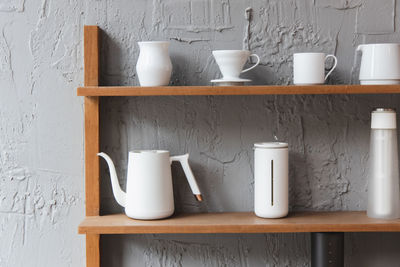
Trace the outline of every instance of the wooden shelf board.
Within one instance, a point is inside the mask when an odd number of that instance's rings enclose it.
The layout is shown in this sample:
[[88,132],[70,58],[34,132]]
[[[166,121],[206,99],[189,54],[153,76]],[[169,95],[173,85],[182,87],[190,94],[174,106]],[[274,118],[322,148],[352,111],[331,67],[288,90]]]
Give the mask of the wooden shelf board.
[[77,96],[152,96],[175,95],[285,95],[308,94],[389,94],[400,93],[400,85],[332,85],[292,86],[275,86],[270,86],[173,86],[151,87],[147,87],[111,86],[93,86],[79,87],[77,91]]
[[164,233],[278,233],[301,232],[400,232],[400,219],[394,220],[388,220],[372,219],[367,217],[365,212],[361,211],[341,211],[337,212],[306,212],[290,213],[288,217],[280,219],[265,219],[256,217],[253,212],[180,214],[167,219],[147,221],[133,220],[122,214],[99,216],[87,216],[79,226],[79,234],[141,234]]

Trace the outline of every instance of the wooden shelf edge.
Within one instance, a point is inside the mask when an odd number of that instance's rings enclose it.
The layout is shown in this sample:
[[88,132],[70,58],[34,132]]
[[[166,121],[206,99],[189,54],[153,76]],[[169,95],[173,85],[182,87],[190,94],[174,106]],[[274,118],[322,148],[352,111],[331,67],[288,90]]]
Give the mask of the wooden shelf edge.
[[400,219],[396,220],[383,220],[368,218],[364,212],[360,211],[342,211],[338,212],[303,212],[291,213],[288,217],[279,219],[265,219],[256,217],[252,212],[214,213],[180,214],[167,219],[150,221],[145,221],[133,220],[122,214],[99,216],[89,216],[79,225],[78,232],[81,234],[165,234],[169,233],[180,234],[196,233],[200,234],[211,233],[285,233],[318,232],[400,232]]
[[300,94],[304,95],[315,94],[395,94],[400,93],[400,85],[326,85],[296,86],[292,85],[286,86],[277,86],[271,85],[267,86],[258,85],[254,86],[164,86],[160,87],[120,86],[93,86],[79,87],[77,90],[77,96],[160,96],[197,95],[296,95]]

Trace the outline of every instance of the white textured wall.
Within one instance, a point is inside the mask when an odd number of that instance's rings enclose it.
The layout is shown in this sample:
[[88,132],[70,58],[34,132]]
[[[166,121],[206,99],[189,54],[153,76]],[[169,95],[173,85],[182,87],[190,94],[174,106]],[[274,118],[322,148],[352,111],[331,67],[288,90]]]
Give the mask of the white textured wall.
[[84,238],[77,235],[77,224],[84,215],[83,168],[83,114],[82,99],[76,97],[76,87],[82,83],[82,45],[81,41],[84,5],[70,1],[48,1],[0,0],[0,266],[82,266],[84,262]]
[[[291,82],[291,54],[300,51],[322,51],[336,54],[340,61],[329,83],[357,83],[358,60],[354,52],[356,44],[375,42],[400,42],[398,4],[395,0],[322,0],[218,1],[194,0],[112,1],[0,0],[0,266],[84,266],[84,237],[77,235],[77,225],[84,215],[83,146],[83,112],[82,99],[76,96],[76,87],[83,83],[82,27],[86,24],[96,24],[103,28],[101,84],[137,84],[135,65],[138,54],[137,40],[170,40],[174,69],[173,84],[206,84],[220,74],[210,54],[213,49],[247,48],[262,56],[262,65],[244,76],[253,79],[255,84],[286,84]],[[369,113],[373,106],[391,106],[400,110],[400,97],[395,95],[365,96],[343,96],[250,96],[107,98],[102,100],[102,149],[114,158],[124,186],[127,152],[135,148],[169,149],[173,154],[189,152],[193,169],[205,196],[205,202],[199,205],[193,199],[179,167],[173,166],[176,205],[178,211],[243,211],[253,209],[252,144],[257,141],[270,140],[276,135],[290,144],[291,210],[365,210],[369,130]],[[102,240],[102,266],[309,266],[310,241],[308,234],[252,235],[165,235],[105,236]],[[400,266],[400,234],[346,234],[346,266]],[[112,197],[107,173],[103,165],[102,176],[102,213],[121,211]]]

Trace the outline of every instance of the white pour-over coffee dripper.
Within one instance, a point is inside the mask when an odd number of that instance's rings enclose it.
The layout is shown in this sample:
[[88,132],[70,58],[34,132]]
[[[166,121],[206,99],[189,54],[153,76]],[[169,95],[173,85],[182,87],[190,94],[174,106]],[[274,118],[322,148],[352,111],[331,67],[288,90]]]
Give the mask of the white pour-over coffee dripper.
[[[252,81],[247,79],[241,79],[240,74],[251,70],[255,68],[260,62],[260,58],[255,54],[251,54],[251,52],[247,50],[213,50],[212,53],[218,65],[223,77],[220,79],[210,80],[214,83],[218,83],[221,85],[229,85],[237,83],[242,83]],[[254,57],[258,60],[254,65],[244,70],[243,69],[244,66],[249,57]]]

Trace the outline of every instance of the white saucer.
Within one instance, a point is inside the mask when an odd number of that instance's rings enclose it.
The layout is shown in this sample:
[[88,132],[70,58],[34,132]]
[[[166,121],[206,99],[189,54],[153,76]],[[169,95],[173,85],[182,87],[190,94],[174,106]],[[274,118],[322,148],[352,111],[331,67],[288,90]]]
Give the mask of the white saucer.
[[217,79],[211,80],[211,83],[215,83],[219,86],[229,86],[242,85],[246,82],[250,82],[253,80],[248,79],[244,79],[238,78],[236,79]]

